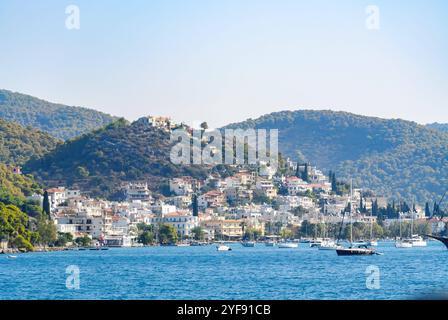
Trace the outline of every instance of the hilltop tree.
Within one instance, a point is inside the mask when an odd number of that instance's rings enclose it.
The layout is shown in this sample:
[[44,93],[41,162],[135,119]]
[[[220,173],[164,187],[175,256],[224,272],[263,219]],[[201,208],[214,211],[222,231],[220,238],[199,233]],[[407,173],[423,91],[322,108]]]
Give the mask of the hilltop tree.
[[201,129],[204,131],[208,129],[209,127],[207,123],[208,122],[202,122],[200,125]]

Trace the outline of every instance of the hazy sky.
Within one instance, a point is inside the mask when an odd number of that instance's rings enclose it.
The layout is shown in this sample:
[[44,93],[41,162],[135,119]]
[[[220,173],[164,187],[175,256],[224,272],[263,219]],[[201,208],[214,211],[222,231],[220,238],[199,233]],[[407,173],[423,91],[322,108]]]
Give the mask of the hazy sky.
[[[212,126],[218,126],[275,111],[305,108],[342,110],[366,115],[413,120],[422,123],[448,121],[448,1],[394,1],[330,0],[326,1],[272,0],[181,0],[107,1],[94,0],[50,1],[0,0],[0,88],[26,93],[51,101],[90,107],[133,120],[147,114],[165,115],[190,123],[205,120]],[[80,30],[66,29],[66,7],[73,4],[80,8]],[[367,5],[375,5],[380,9],[379,31],[366,28]]]

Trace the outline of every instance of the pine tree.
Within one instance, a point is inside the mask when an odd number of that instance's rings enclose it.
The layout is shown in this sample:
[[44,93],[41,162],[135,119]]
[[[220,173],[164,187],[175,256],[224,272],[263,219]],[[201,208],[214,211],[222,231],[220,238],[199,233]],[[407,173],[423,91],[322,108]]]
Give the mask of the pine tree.
[[199,211],[198,206],[198,202],[197,195],[195,194],[193,195],[192,204],[193,216],[198,216]]
[[430,217],[431,216],[431,212],[429,207],[429,203],[427,202],[426,201],[425,208],[425,215],[426,217]]
[[431,215],[435,216],[438,215],[439,212],[437,203],[435,201],[434,203],[433,210],[433,214]]
[[303,181],[308,182],[309,178],[308,173],[308,165],[309,164],[305,163],[304,170],[302,173],[302,176],[301,177]]
[[332,190],[333,192],[337,192],[337,185],[336,176],[334,172],[333,173],[333,174],[331,178]]
[[300,168],[299,161],[297,163],[295,176],[298,178],[302,177],[301,176],[300,172]]
[[50,207],[49,196],[47,191],[44,192],[43,205],[43,213],[44,213],[48,216],[50,216]]

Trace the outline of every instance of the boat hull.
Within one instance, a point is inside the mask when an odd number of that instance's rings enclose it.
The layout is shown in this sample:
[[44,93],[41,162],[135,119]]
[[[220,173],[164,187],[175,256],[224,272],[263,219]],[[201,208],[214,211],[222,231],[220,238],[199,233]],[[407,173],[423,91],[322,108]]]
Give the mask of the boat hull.
[[362,255],[371,255],[375,254],[375,251],[371,249],[361,248],[344,248],[340,249],[336,249],[338,256],[343,256]]

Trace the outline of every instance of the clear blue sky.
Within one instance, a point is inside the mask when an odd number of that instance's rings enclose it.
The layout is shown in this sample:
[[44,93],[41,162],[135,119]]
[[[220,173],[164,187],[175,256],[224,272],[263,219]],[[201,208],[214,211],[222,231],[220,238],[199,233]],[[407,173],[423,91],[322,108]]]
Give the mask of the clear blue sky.
[[[424,123],[438,121],[448,123],[448,1],[393,1],[331,0],[323,1],[275,0],[157,0],[131,1],[92,0],[52,1],[0,0],[0,87],[33,95],[52,101],[90,107],[133,120],[147,114],[167,115],[189,123],[205,120],[214,127],[275,111],[304,108],[341,110],[389,118],[402,118]],[[65,25],[65,7],[71,4],[79,5],[81,24],[80,30],[66,30]],[[380,8],[380,30],[372,31],[365,28],[366,6],[373,4]]]

